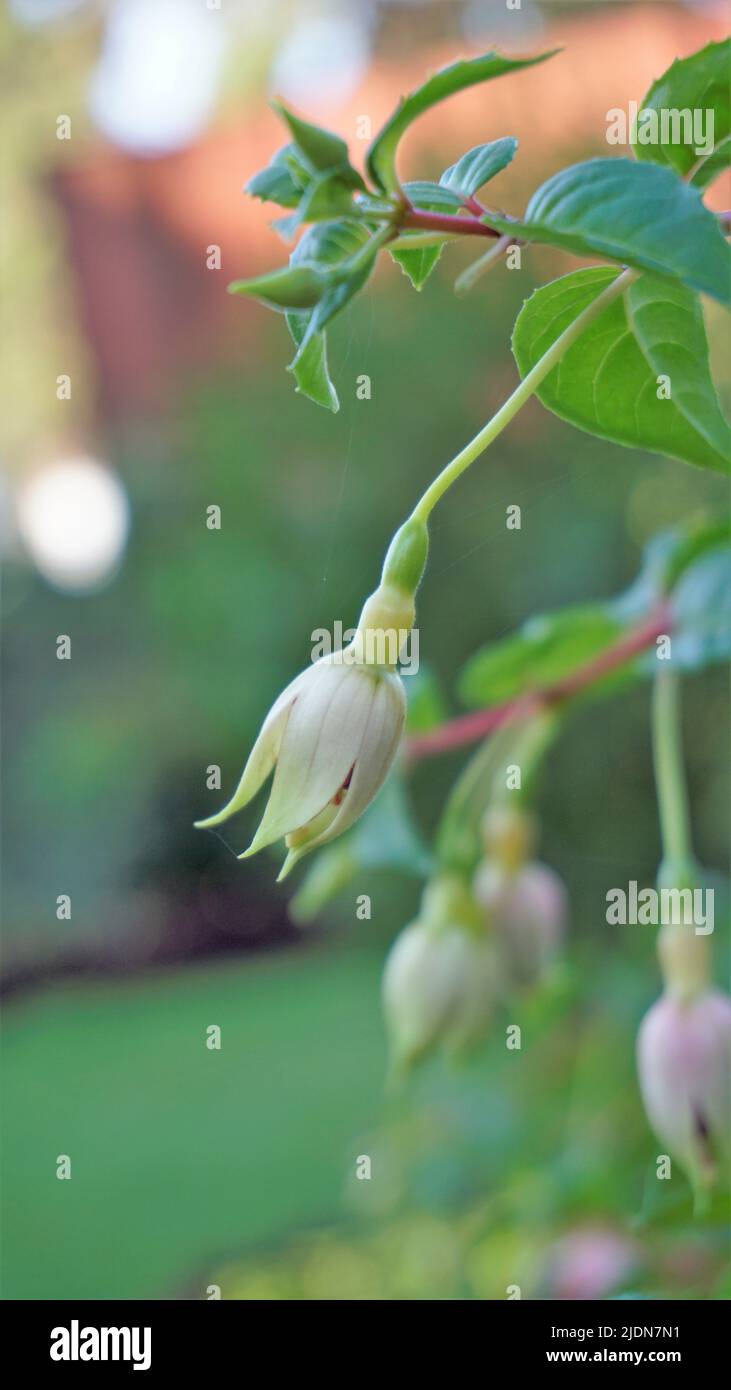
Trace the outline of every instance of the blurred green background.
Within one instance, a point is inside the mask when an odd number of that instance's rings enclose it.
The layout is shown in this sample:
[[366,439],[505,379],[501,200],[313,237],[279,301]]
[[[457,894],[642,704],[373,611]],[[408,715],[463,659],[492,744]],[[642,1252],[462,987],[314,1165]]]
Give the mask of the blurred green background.
[[[659,990],[651,928],[606,929],[605,894],[610,885],[653,881],[659,855],[645,687],[582,710],[552,754],[542,794],[542,853],[570,887],[573,926],[565,965],[548,990],[512,1005],[465,1069],[429,1064],[402,1095],[387,1094],[378,983],[387,946],[418,903],[418,881],[385,871],[352,884],[306,933],[291,925],[274,857],[239,864],[257,809],[213,836],[194,832],[191,822],[222,801],[206,784],[206,768],[220,765],[224,792],[233,785],[271,699],[309,659],[312,629],[355,619],[392,531],[429,479],[507,395],[516,377],[507,345],[515,313],[532,288],[570,265],[548,251],[525,255],[521,273],[494,272],[468,300],[456,301],[450,285],[467,257],[454,250],[418,297],[395,266],[384,264],[367,293],[333,326],[331,354],[342,410],[333,417],[293,394],[284,323],[255,306],[223,301],[226,279],[281,258],[280,244],[239,188],[278,143],[273,119],[263,116],[269,74],[309,11],[274,5],[267,28],[248,5],[234,6],[212,112],[184,142],[150,152],[89,115],[85,94],[116,7],[61,6],[44,26],[19,2],[2,23],[14,134],[4,133],[17,209],[11,226],[9,512],[5,591],[4,1289],[4,1298],[208,1298],[322,1299],[501,1298],[517,1283],[525,1296],[722,1296],[725,1249],[722,1207],[694,1224],[686,1180],[653,1181],[655,1150],[634,1082],[636,1025]],[[617,593],[634,578],[646,539],[706,504],[724,505],[723,480],[668,460],[632,453],[572,431],[532,402],[439,510],[419,611],[421,652],[452,710],[455,676],[475,647],[509,633],[533,612]],[[565,42],[569,65],[542,80],[575,112],[549,153],[530,153],[545,111],[525,103],[521,171],[500,196],[516,212],[543,171],[602,150],[605,99],[594,92],[584,55],[602,51],[605,79],[621,85],[627,25],[643,25],[642,91],[672,57],[717,36],[718,14],[702,6],[529,5],[525,31],[506,33],[503,7],[484,6],[476,31],[464,5],[363,6],[363,71],[314,118],[349,131],[350,112],[387,107],[415,75],[491,39],[521,51]],[[127,547],[98,586],[50,582],[13,507],[34,471],[77,453],[102,459],[126,493],[131,520]],[[697,854],[722,886],[728,835],[722,737],[729,715],[724,674],[714,669],[685,682],[687,756]],[[428,838],[465,754],[421,764],[408,782],[415,818]],[[506,133],[488,104],[482,126],[465,116],[456,147],[425,147],[418,168],[428,178],[469,144]],[[170,297],[115,298],[114,285],[139,286],[142,265]],[[55,137],[56,114],[70,109],[76,126],[67,151]],[[224,244],[223,274],[204,271],[205,246]],[[524,1052],[505,1051],[504,1027],[522,1024]],[[522,506],[522,532],[505,531],[505,506]],[[57,402],[54,381],[70,371],[73,399]],[[371,894],[372,921],[356,921],[355,897]],[[356,1156],[372,1157],[372,1181],[355,1181]],[[72,660],[56,660],[57,634],[72,636]],[[71,895],[71,919],[56,919],[57,895]],[[356,399],[356,377],[370,375],[372,399]],[[222,1028],[221,1051],[205,1048],[210,1024]],[[60,1154],[71,1156],[71,1182],[55,1176]],[[360,15],[359,7],[328,7],[324,19]],[[210,504],[221,506],[221,531],[205,527]],[[713,312],[708,327],[720,360],[720,326]],[[222,193],[212,186],[220,152]]]

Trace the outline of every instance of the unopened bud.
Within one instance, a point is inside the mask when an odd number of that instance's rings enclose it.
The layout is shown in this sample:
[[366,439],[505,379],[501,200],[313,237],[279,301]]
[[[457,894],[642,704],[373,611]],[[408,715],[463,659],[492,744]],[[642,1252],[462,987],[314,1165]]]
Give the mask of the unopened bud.
[[481,830],[487,858],[494,860],[508,872],[514,872],[526,862],[534,852],[537,840],[537,828],[535,816],[515,806],[504,803],[488,807],[482,819]]
[[638,1263],[639,1252],[636,1244],[622,1233],[600,1227],[574,1230],[558,1240],[549,1252],[549,1275],[552,1293],[558,1300],[600,1300],[608,1298],[634,1271]]
[[505,956],[508,974],[516,985],[528,985],[540,980],[556,956],[565,933],[567,918],[567,893],[559,876],[547,866],[537,862],[528,864],[514,873],[507,872],[498,862],[484,860],[476,872],[473,888],[475,899],[486,917]]
[[703,1188],[713,1183],[719,1158],[729,1143],[731,1056],[731,1000],[719,990],[709,990],[685,1002],[666,993],[651,1008],[640,1026],[637,1048],[639,1082],[646,1111],[655,1134],[685,1168],[695,1186]]
[[398,662],[400,649],[410,633],[415,617],[414,596],[397,587],[382,583],[366,601],[362,611],[352,646],[355,659],[374,668],[392,669]]
[[690,860],[666,860],[662,862],[658,871],[657,886],[661,896],[669,894],[676,914],[660,928],[657,946],[661,969],[666,992],[681,1000],[687,1000],[708,989],[711,977],[711,955],[709,937],[695,931],[695,896],[699,875],[698,867]]
[[456,880],[444,877],[426,887],[420,918],[398,935],[386,962],[383,983],[383,1002],[395,1067],[407,1068],[441,1041],[451,1049],[461,1049],[477,1039],[488,1019],[495,986],[495,969],[492,949],[487,941],[475,932],[476,918],[468,890]]
[[706,990],[709,986],[711,973],[711,955],[709,937],[697,935],[693,927],[689,925],[666,924],[659,931],[657,946],[666,992],[681,1000],[689,1000]]

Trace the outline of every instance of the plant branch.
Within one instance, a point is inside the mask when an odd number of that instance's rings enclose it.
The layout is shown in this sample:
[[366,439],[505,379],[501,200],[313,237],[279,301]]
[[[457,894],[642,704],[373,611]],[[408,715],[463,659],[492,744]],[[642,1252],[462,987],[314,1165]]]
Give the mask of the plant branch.
[[428,733],[412,737],[406,743],[406,755],[412,761],[444,752],[482,739],[508,722],[529,718],[538,712],[567,702],[653,644],[659,636],[668,634],[671,624],[671,613],[667,603],[661,603],[645,622],[625,635],[599,655],[561,680],[480,711],[454,719]]
[[509,235],[503,235],[492,246],[460,274],[454,285],[455,293],[459,296],[465,294],[472,289],[477,280],[490,269],[513,244],[521,245]]
[[502,234],[478,218],[471,216],[467,217],[460,214],[445,214],[413,208],[407,208],[400,221],[400,226],[427,231],[440,232],[456,235],[469,235],[497,238]]

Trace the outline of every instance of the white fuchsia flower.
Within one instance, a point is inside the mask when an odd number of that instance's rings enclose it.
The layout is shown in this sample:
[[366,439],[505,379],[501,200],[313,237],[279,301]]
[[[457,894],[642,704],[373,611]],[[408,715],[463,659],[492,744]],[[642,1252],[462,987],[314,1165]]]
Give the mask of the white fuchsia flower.
[[405,689],[395,667],[401,645],[414,620],[413,596],[395,585],[384,583],[366,602],[354,639],[344,650],[324,656],[294,679],[273,705],[260,732],[233,797],[220,812],[196,823],[200,829],[217,826],[249,804],[274,768],[274,778],[262,820],[244,858],[284,837],[288,853],[279,878],[283,878],[301,857],[347,830],[376,796],[391,767],[403,733],[406,710]]
[[637,1056],[640,1086],[647,1115],[656,1134],[687,1171],[695,1185],[704,1188],[713,1183],[719,1158],[728,1149],[731,1114],[731,1001],[721,990],[709,989],[686,1000],[667,992],[652,1006],[642,1022],[638,1035]]
[[393,762],[404,727],[406,703],[402,681],[395,672],[339,661],[337,652],[310,666],[285,689],[269,712],[231,801],[217,814],[197,823],[200,828],[218,825],[247,805],[260,789],[274,767],[275,773],[267,806],[252,843],[240,857],[246,857],[284,837],[289,853],[280,877],[284,876],[304,853],[330,841],[354,823],[378,792]]

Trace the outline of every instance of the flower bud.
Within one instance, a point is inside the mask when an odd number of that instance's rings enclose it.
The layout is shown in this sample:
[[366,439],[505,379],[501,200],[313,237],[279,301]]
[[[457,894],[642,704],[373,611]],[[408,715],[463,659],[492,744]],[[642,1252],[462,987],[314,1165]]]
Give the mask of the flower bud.
[[413,595],[393,586],[382,583],[376,591],[366,600],[361,615],[352,645],[354,659],[365,664],[388,668],[394,668],[399,658],[399,652],[413,626],[415,611]]
[[657,884],[659,894],[669,891],[678,895],[678,920],[666,921],[659,931],[657,946],[665,992],[681,1000],[688,1000],[707,989],[711,979],[711,953],[709,936],[696,933],[694,917],[694,891],[698,883],[699,870],[692,860],[670,860],[664,859],[658,871]]
[[731,1060],[731,1001],[723,992],[712,989],[684,1001],[666,993],[651,1008],[640,1026],[637,1048],[639,1082],[647,1115],[658,1138],[685,1168],[696,1187],[705,1188],[714,1181],[717,1160],[729,1143]]
[[240,857],[246,857],[284,837],[289,853],[279,877],[284,877],[302,856],[348,829],[375,797],[390,769],[402,735],[406,709],[405,693],[399,674],[382,666],[363,663],[350,648],[327,656],[305,670],[283,692],[270,710],[249,758],[233,798],[220,812],[196,824],[201,828],[218,825],[247,805],[259,790],[274,767],[272,788],[260,825],[249,848]]
[[535,851],[537,840],[537,827],[535,817],[517,806],[501,803],[488,807],[482,819],[481,830],[487,858],[497,861],[507,872],[514,872],[526,862]]
[[312,265],[286,267],[250,280],[238,280],[228,285],[228,292],[234,294],[249,295],[276,309],[297,310],[312,308],[320,301],[335,277]]
[[399,934],[388,956],[383,977],[383,1003],[395,1066],[406,1068],[428,1052],[438,1042],[445,1042],[450,1049],[460,1049],[477,1040],[487,1022],[495,988],[495,967],[492,949],[487,941],[475,933],[475,914],[467,891],[457,880],[440,879],[426,888],[420,918]]
[[608,1298],[635,1270],[638,1263],[639,1251],[634,1241],[619,1232],[601,1227],[593,1228],[589,1227],[572,1231],[560,1238],[549,1251],[549,1277],[553,1296],[560,1300],[600,1300]]
[[565,933],[567,918],[567,894],[561,879],[550,867],[537,862],[527,864],[514,873],[509,872],[497,862],[486,860],[478,867],[473,884],[474,898],[485,915],[505,956],[508,975],[516,985],[528,985],[540,980],[556,956]]
[[666,992],[676,998],[687,1001],[706,990],[710,982],[711,972],[711,953],[709,937],[697,935],[692,926],[667,923],[661,927],[658,935],[657,948]]

